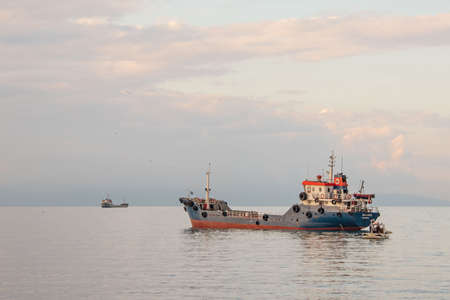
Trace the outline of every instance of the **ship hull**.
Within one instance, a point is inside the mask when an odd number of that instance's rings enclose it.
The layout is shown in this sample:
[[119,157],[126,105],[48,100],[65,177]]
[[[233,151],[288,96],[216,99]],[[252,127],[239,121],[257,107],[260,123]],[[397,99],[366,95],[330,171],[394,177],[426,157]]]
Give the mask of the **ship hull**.
[[263,230],[298,230],[321,231],[360,231],[363,227],[354,226],[348,227],[338,227],[334,226],[324,227],[293,227],[289,226],[269,225],[244,224],[240,223],[206,221],[199,220],[191,220],[192,228],[199,229],[240,229]]
[[101,207],[104,208],[127,208],[128,206],[128,204],[114,205],[106,205],[102,204]]
[[219,211],[214,211],[195,209],[188,205],[184,205],[188,214],[193,228],[216,229],[241,229],[264,230],[292,230],[325,231],[357,231],[369,226],[371,220],[376,220],[379,216],[379,212],[343,212],[332,206],[326,207],[315,206],[297,205],[300,209],[296,212],[292,207],[283,215],[274,215],[258,213],[241,216],[235,216],[232,211],[227,212]]

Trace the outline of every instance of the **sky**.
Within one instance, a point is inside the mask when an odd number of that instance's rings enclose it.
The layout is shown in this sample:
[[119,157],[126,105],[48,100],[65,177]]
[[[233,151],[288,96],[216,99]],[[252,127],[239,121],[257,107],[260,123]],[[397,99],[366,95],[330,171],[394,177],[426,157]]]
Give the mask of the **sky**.
[[351,190],[357,190],[361,179],[366,181],[367,191],[381,195],[401,195],[448,200],[450,157],[450,1],[406,1],[320,0],[316,1],[152,0],[81,0],[72,2],[19,0],[0,2],[0,205],[97,205],[108,192],[114,201],[143,205],[176,205],[177,199],[191,191],[202,197],[208,163],[212,165],[212,196],[236,205],[283,205],[296,202],[304,179],[325,172],[332,149],[338,156],[338,169],[348,174]]

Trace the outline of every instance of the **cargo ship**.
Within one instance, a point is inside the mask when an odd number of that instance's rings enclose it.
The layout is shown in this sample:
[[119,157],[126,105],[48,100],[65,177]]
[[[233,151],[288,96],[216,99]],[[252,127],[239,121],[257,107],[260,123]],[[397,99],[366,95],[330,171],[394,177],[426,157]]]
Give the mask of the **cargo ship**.
[[113,204],[112,200],[110,199],[108,195],[101,201],[101,207],[104,208],[127,208],[129,204],[124,202],[119,205],[117,205]]
[[380,216],[379,210],[371,205],[375,194],[364,193],[364,181],[362,181],[360,190],[356,193],[349,193],[347,176],[342,171],[334,175],[335,157],[333,153],[329,156],[329,165],[328,178],[324,179],[320,174],[313,180],[306,179],[302,183],[303,191],[299,193],[299,201],[295,203],[282,215],[270,214],[256,211],[238,210],[231,209],[226,201],[210,198],[210,168],[206,173],[206,198],[188,197],[183,197],[179,199],[190,219],[193,228],[227,229],[232,228],[241,229],[292,230],[341,231],[358,231],[367,227]]

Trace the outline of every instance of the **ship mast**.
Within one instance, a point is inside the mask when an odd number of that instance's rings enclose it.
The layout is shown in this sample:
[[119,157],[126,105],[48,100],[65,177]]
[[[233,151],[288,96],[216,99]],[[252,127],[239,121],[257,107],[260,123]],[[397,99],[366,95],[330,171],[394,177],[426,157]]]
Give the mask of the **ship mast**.
[[329,159],[329,182],[332,183],[334,182],[333,167],[334,169],[335,163],[334,161],[335,159],[334,151],[332,151],[330,156]]
[[364,186],[365,182],[363,179],[361,182],[361,186],[359,190],[359,192],[361,195],[364,191]]
[[209,209],[210,205],[209,204],[209,193],[211,190],[209,186],[209,183],[211,164],[209,163],[208,171],[206,173],[206,185],[205,189],[206,193],[205,201],[206,205],[206,209]]

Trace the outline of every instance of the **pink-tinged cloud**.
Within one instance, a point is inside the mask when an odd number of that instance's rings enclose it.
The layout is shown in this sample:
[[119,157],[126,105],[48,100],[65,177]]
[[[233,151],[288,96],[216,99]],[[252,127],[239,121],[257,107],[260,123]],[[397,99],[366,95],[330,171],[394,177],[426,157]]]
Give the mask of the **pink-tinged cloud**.
[[[155,84],[175,78],[187,78],[205,74],[211,76],[228,72],[231,64],[255,58],[286,57],[292,60],[313,61],[405,48],[441,45],[450,45],[450,14],[405,17],[368,15],[295,19],[211,27],[196,27],[176,22],[151,26],[123,26],[116,23],[118,18],[134,7],[136,1],[127,2],[115,0],[63,2],[26,0],[3,3],[0,12],[0,66],[0,90],[2,103],[0,132],[7,146],[0,149],[0,154],[9,159],[2,166],[3,182],[17,181],[22,187],[24,179],[73,182],[73,172],[61,170],[61,161],[77,170],[81,166],[93,166],[108,153],[115,153],[110,160],[103,160],[106,170],[98,167],[95,177],[89,168],[84,169],[79,178],[89,175],[95,180],[112,173],[131,178],[146,178],[144,173],[138,177],[131,168],[129,173],[110,172],[111,165],[137,155],[147,161],[149,153],[159,152],[159,159],[166,161],[181,157],[185,162],[176,166],[181,168],[197,154],[198,159],[192,163],[194,170],[210,155],[241,162],[242,151],[247,151],[249,160],[258,166],[266,164],[263,157],[255,158],[257,154],[272,153],[267,165],[275,166],[272,175],[293,167],[293,159],[306,158],[297,165],[306,165],[306,159],[317,158],[317,152],[336,146],[351,157],[351,161],[367,163],[359,167],[363,174],[375,169],[410,176],[440,179],[423,187],[424,191],[441,189],[445,195],[450,147],[448,140],[450,121],[446,116],[412,112],[375,111],[352,113],[339,109],[310,107],[307,101],[287,102],[224,97],[219,95],[197,95],[155,90]],[[161,168],[154,172],[160,179],[168,168]],[[411,185],[409,181],[402,185],[406,191]],[[142,164],[137,160],[135,167],[139,169]],[[383,185],[387,181],[380,176]]]
[[328,17],[309,19],[291,19],[260,23],[240,24],[204,28],[172,23],[149,27],[142,30],[131,30],[119,39],[113,39],[99,51],[112,60],[126,57],[143,65],[150,72],[156,69],[174,69],[191,68],[195,74],[195,68],[207,67],[216,64],[224,64],[254,58],[277,56],[288,56],[296,60],[313,61],[345,56],[357,55],[392,49],[420,46],[450,45],[450,14],[440,14],[442,15],[401,17],[389,16],[366,16]]
[[104,80],[108,78],[146,78],[153,82],[204,75],[214,76],[229,71],[230,64],[256,58],[288,57],[293,60],[312,61],[420,46],[450,45],[450,14],[405,17],[393,16],[361,15],[297,19],[208,27],[195,27],[173,21],[163,24],[145,27],[118,25],[115,21],[120,14],[120,8],[127,12],[135,6],[135,1],[125,5],[118,1],[99,1],[91,10],[87,1],[81,2],[70,10],[61,5],[49,5],[50,11],[37,9],[31,0],[19,5],[8,5],[0,10],[0,24],[5,29],[0,34],[0,61],[6,70],[13,70],[15,75],[19,73],[30,74],[30,68],[40,70],[40,78],[50,77],[59,78],[72,63],[81,72],[98,75]]
[[82,17],[84,18],[79,18],[72,21],[75,23],[81,25],[91,26],[108,24],[110,21],[105,17]]
[[340,128],[341,132],[344,134],[342,139],[344,143],[352,143],[356,142],[369,140],[371,139],[384,138],[392,134],[391,128],[385,125],[381,127],[362,127]]
[[391,154],[392,160],[396,161],[400,159],[403,156],[404,152],[404,136],[405,135],[401,134],[391,140],[392,152]]

